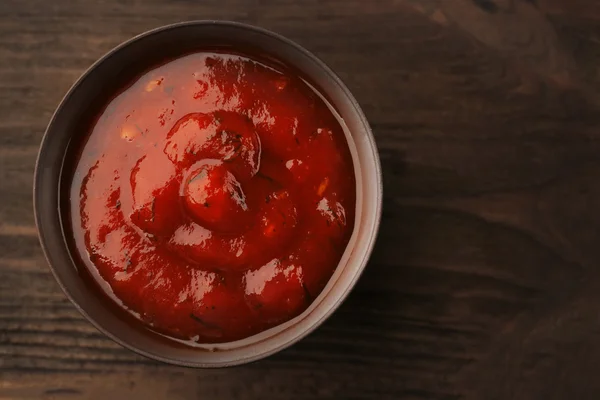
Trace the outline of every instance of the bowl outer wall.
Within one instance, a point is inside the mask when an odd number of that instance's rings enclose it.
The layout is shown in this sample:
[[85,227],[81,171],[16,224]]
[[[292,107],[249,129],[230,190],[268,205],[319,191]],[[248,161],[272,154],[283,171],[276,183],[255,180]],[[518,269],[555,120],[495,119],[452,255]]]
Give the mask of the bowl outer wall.
[[[191,21],[166,26],[143,33],[123,43],[102,57],[83,74],[65,96],[52,118],[44,135],[36,164],[34,180],[34,212],[43,252],[59,285],[78,310],[99,330],[121,345],[144,356],[172,364],[195,367],[223,367],[254,361],[286,348],[311,332],[329,316],[347,296],[362,272],[373,249],[381,217],[382,199],[382,178],[379,158],[373,136],[362,110],[350,92],[336,75],[321,61],[305,49],[278,34],[252,26],[228,21]],[[347,264],[338,269],[323,292],[305,313],[287,323],[263,333],[260,340],[231,349],[204,351],[171,345],[168,341],[149,334],[114,315],[96,295],[91,293],[77,273],[76,264],[67,247],[60,209],[60,183],[66,151],[78,121],[82,119],[93,95],[105,91],[104,85],[107,77],[118,77],[125,69],[124,65],[132,65],[151,49],[162,48],[165,58],[213,44],[221,45],[246,46],[258,48],[288,64],[294,65],[315,83],[341,114],[362,159],[354,161],[364,187],[359,187],[357,195],[365,196],[364,202],[366,220],[357,220],[354,234],[355,244],[349,245],[345,255]],[[175,42],[179,45],[161,47]]]

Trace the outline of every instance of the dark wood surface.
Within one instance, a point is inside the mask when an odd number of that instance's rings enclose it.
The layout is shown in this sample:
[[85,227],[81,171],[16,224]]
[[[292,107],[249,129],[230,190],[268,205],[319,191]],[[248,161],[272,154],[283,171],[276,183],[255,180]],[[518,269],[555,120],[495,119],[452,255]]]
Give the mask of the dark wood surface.
[[[176,399],[369,398],[424,399],[600,399],[600,95],[600,2],[596,0],[338,0],[319,1],[211,0],[0,0],[0,399],[117,399],[160,398]],[[145,30],[176,21],[209,18],[230,19],[259,25],[290,37],[317,54],[340,74],[362,105],[375,132],[384,170],[385,200],[381,232],[372,260],[352,296],[322,328],[292,348],[259,363],[226,370],[192,370],[166,366],[137,356],[106,339],[79,315],[54,282],[40,251],[32,211],[32,178],[38,143],[54,109],[73,81],[98,57],[122,41]]]

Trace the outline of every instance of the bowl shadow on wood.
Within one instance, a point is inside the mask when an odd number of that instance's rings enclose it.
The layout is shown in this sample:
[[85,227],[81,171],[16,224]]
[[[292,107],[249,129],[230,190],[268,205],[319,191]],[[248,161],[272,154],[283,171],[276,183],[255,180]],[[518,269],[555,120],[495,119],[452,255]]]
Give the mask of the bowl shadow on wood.
[[[385,188],[383,214],[379,237],[372,257],[354,291],[333,316],[317,331],[296,345],[266,362],[270,365],[286,362],[307,362],[331,373],[344,369],[349,373],[372,368],[382,371],[376,379],[383,385],[403,388],[429,398],[435,393],[452,396],[457,383],[475,371],[478,365],[485,365],[488,378],[503,372],[502,358],[512,351],[516,359],[521,350],[511,346],[520,341],[559,301],[555,293],[570,288],[575,278],[570,266],[527,234],[515,229],[491,224],[474,215],[433,205],[403,204],[402,182],[411,174],[436,176],[440,170],[403,163],[400,151],[397,159],[382,158]],[[488,352],[493,360],[485,358]]]

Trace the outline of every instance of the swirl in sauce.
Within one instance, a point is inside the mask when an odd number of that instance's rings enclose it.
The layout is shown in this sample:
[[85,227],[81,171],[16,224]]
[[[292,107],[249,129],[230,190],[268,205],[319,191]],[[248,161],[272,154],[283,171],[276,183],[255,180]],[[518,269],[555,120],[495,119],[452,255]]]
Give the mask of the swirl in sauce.
[[356,190],[352,160],[341,125],[322,99],[299,77],[241,55],[218,53],[195,53],[170,62],[146,73],[107,105],[81,151],[71,188],[72,225],[77,250],[92,274],[120,306],[139,318],[148,328],[174,338],[206,343],[225,342],[247,337],[298,316],[322,290],[335,269],[347,245],[353,228]]

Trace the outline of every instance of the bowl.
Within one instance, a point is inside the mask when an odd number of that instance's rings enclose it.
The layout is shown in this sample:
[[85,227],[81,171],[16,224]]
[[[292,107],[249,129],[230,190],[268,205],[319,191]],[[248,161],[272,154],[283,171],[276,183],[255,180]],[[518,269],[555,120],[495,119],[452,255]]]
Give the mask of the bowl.
[[[96,328],[121,345],[144,356],[168,363],[192,367],[224,367],[255,361],[285,348],[309,334],[329,317],[347,296],[365,267],[374,245],[380,221],[382,204],[382,181],[379,158],[373,136],[365,117],[357,102],[344,84],[322,61],[297,44],[279,35],[260,28],[233,22],[217,21],[194,21],[165,26],[142,34],[120,45],[101,58],[84,73],[68,92],[53,115],[43,138],[36,164],[34,183],[34,212],[42,248],[53,274],[66,295],[75,306]],[[323,291],[301,315],[281,325],[243,340],[194,348],[165,339],[122,318],[106,300],[90,287],[78,272],[76,258],[72,256],[68,246],[69,230],[65,225],[61,197],[65,192],[61,188],[65,183],[69,161],[68,152],[70,144],[82,138],[86,132],[85,126],[109,99],[137,75],[159,62],[201,49],[214,46],[248,49],[271,57],[295,68],[325,96],[338,114],[346,134],[353,159],[357,185],[356,212],[355,226],[350,241],[336,270]]]

